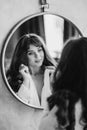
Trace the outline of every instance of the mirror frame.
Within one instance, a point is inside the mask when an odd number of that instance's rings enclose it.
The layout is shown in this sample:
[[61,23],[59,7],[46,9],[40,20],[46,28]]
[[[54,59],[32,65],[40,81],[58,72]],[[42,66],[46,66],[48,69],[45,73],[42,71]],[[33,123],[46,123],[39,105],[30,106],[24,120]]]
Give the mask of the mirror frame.
[[66,18],[57,14],[56,14],[49,12],[44,12],[40,13],[37,13],[26,17],[19,21],[11,30],[8,34],[8,35],[2,47],[1,54],[1,71],[3,79],[5,83],[5,84],[10,91],[13,96],[22,103],[32,108],[38,109],[42,109],[42,110],[45,108],[36,106],[29,104],[25,103],[21,98],[16,95],[16,94],[12,89],[9,83],[8,82],[5,71],[4,63],[5,59],[5,54],[7,46],[9,43],[9,41],[15,32],[22,24],[31,19],[35,17],[36,17],[46,14],[54,15],[63,19],[66,20],[66,21],[71,23],[77,30],[81,36],[83,36],[81,32],[76,26],[76,25]]

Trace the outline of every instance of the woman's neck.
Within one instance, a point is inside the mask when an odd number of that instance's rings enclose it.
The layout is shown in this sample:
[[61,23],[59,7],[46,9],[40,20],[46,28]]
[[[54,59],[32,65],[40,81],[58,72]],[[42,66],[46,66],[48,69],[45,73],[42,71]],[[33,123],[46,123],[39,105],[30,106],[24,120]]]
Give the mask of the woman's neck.
[[30,67],[30,69],[31,75],[35,76],[43,73],[43,70],[42,69],[37,67],[36,69],[36,67],[34,68]]

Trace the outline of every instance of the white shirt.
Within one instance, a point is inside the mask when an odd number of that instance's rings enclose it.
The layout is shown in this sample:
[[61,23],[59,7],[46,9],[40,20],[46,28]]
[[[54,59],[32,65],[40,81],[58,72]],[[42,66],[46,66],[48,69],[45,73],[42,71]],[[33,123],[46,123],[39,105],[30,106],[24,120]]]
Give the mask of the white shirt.
[[50,81],[49,70],[50,69],[46,69],[44,73],[44,85],[42,89],[41,96],[41,105],[40,103],[37,91],[33,80],[31,76],[30,75],[30,80],[29,78],[30,82],[29,87],[27,87],[22,84],[18,92],[17,93],[17,94],[24,102],[34,106],[40,107],[47,108],[47,100],[46,102],[47,97],[51,95]]

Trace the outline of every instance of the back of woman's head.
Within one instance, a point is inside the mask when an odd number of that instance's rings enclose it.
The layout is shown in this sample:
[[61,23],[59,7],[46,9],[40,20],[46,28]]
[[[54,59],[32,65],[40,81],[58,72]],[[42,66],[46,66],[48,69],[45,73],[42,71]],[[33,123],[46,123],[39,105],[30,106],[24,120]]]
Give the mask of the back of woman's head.
[[81,98],[84,109],[83,113],[83,117],[86,122],[87,122],[87,38],[83,37],[82,37],[78,39],[72,39],[67,42],[63,49],[59,64],[57,67],[56,72],[55,70],[54,78],[53,89],[54,93],[56,91],[60,91],[58,90],[63,89],[73,92]]
[[[83,94],[83,90],[85,94],[87,86],[87,38],[81,37],[83,38],[76,39],[72,39],[67,42],[63,49],[59,64],[57,67],[56,71],[54,75],[54,80],[53,89],[54,91],[60,89],[65,88],[71,90],[69,91],[73,91],[79,94],[81,95],[79,96],[84,96]],[[59,76],[58,74],[59,72]]]

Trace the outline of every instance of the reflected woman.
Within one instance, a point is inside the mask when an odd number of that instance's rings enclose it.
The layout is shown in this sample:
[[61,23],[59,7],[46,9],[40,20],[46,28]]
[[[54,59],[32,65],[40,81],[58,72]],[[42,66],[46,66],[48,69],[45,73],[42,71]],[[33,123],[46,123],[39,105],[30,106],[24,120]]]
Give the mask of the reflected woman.
[[48,51],[42,38],[39,36],[35,34],[27,34],[25,35],[24,35],[20,38],[16,47],[14,53],[10,67],[7,73],[8,82],[12,88],[21,99],[25,102],[38,107],[46,107],[46,101],[47,97],[51,95],[51,82],[53,73],[55,69],[55,63],[54,59],[52,59],[48,52]]

